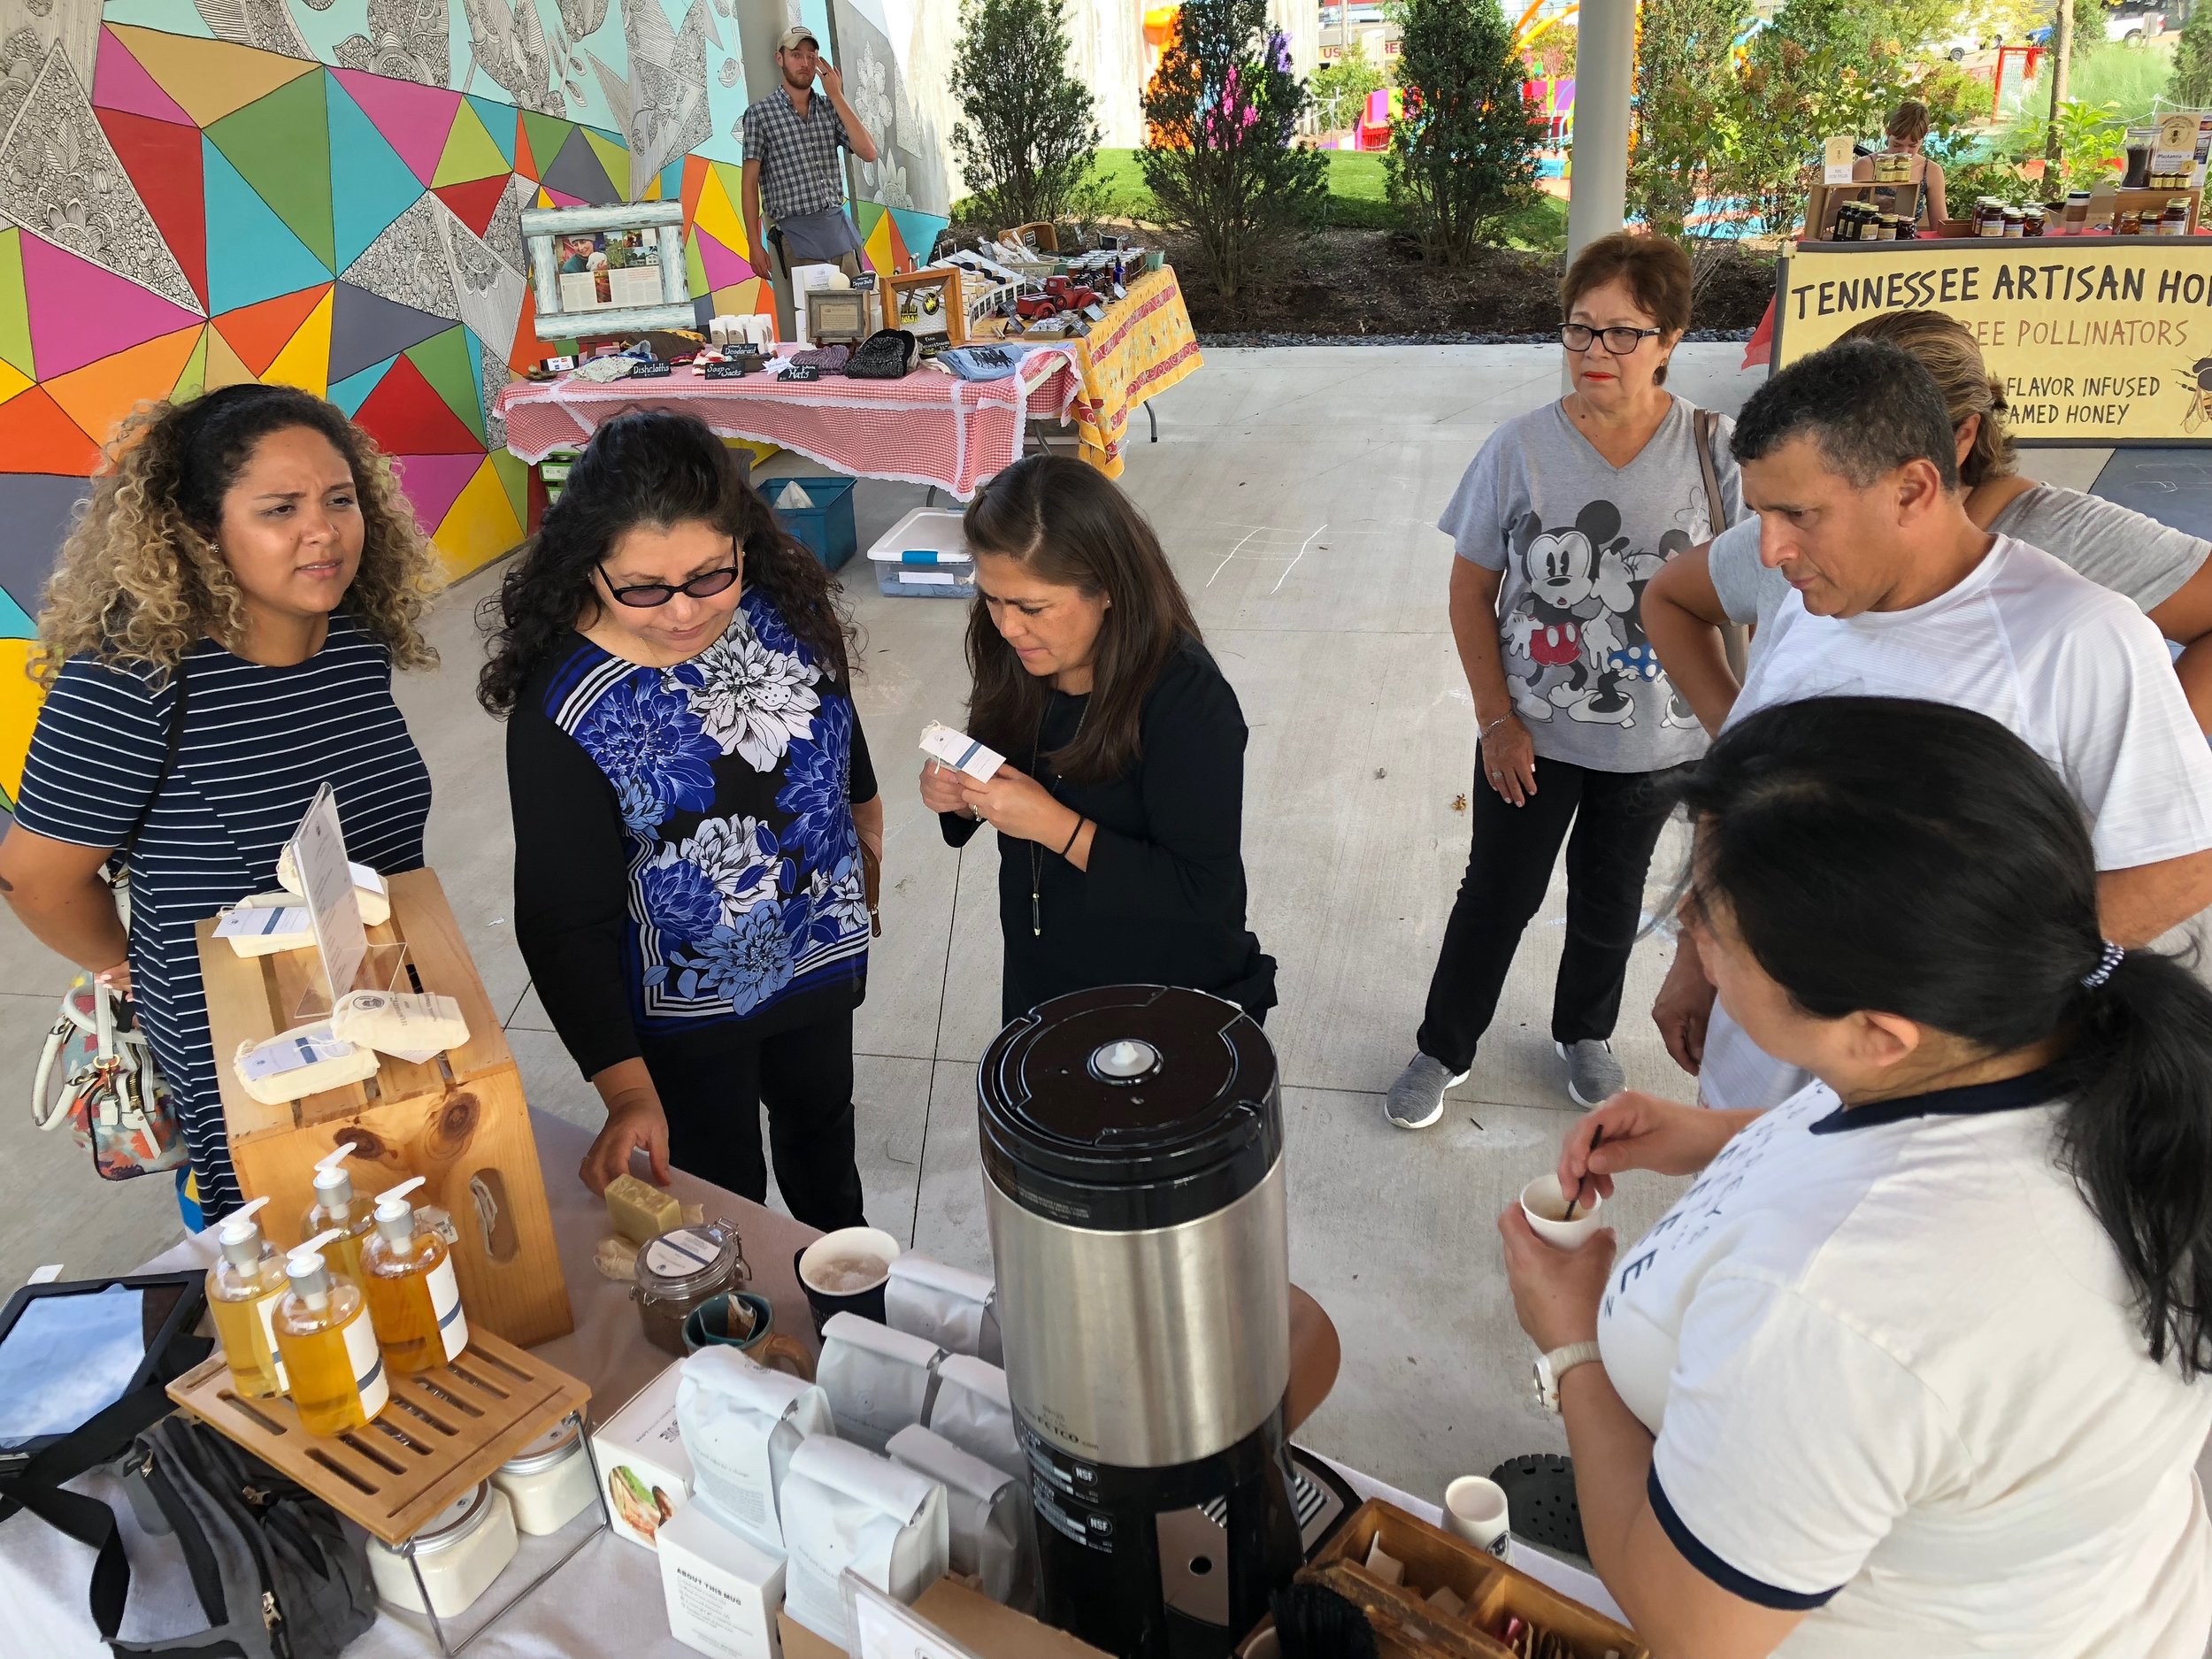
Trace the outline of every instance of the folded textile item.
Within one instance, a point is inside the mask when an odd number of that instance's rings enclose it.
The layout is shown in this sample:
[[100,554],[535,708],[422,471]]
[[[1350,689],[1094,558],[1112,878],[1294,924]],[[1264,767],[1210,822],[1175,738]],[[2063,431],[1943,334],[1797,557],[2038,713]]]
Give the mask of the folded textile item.
[[934,361],[949,368],[964,380],[987,381],[1010,377],[1018,371],[1021,358],[1031,348],[1025,344],[1011,343],[1003,344],[993,343],[951,348],[939,353]]
[[833,373],[846,371],[852,355],[849,348],[840,343],[799,351],[789,359],[795,366],[810,366],[825,373]]
[[919,365],[921,350],[917,338],[910,330],[883,329],[872,335],[852,357],[844,372],[849,378],[899,380]]

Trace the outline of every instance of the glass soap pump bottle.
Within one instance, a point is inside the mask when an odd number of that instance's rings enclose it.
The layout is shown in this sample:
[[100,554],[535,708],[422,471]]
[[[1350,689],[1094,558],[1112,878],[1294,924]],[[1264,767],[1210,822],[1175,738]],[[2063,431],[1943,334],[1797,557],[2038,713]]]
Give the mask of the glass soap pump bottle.
[[418,1176],[385,1191],[374,1209],[374,1233],[363,1248],[364,1286],[375,1333],[388,1366],[396,1375],[425,1371],[451,1362],[467,1346],[468,1333],[449,1247],[435,1230],[418,1228],[415,1212],[406,1198],[425,1179]]
[[343,1166],[353,1149],[350,1144],[342,1144],[317,1162],[313,1187],[315,1201],[304,1214],[301,1230],[303,1239],[333,1229],[339,1234],[325,1258],[338,1274],[359,1286],[362,1283],[362,1247],[373,1227],[372,1205],[356,1198],[351,1175]]
[[388,1388],[379,1348],[360,1288],[348,1279],[334,1279],[322,1251],[342,1235],[331,1228],[302,1244],[286,1261],[290,1289],[278,1303],[274,1322],[277,1348],[288,1372],[291,1397],[303,1427],[312,1434],[333,1436],[364,1425],[380,1413],[388,1400]]
[[206,1294],[234,1390],[243,1396],[260,1398],[283,1394],[288,1386],[286,1369],[274,1347],[273,1318],[278,1301],[288,1286],[281,1258],[263,1234],[255,1215],[269,1202],[265,1195],[241,1207],[220,1223],[217,1235],[222,1258],[208,1272]]

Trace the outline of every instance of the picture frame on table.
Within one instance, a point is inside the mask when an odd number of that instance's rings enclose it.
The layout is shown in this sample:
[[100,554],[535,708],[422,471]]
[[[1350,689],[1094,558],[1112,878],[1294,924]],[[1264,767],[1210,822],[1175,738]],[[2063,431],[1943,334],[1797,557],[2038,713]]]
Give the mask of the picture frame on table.
[[682,204],[671,200],[610,206],[526,210],[520,216],[520,230],[531,269],[539,336],[549,340],[641,334],[655,329],[695,329],[697,305],[690,297],[682,250]]
[[924,341],[939,340],[955,347],[968,342],[968,320],[963,296],[963,272],[957,267],[943,266],[882,276],[880,286],[883,296],[883,326],[906,330]]
[[824,288],[810,293],[806,311],[808,334],[817,348],[831,343],[858,344],[873,332],[872,319],[875,295],[856,288]]

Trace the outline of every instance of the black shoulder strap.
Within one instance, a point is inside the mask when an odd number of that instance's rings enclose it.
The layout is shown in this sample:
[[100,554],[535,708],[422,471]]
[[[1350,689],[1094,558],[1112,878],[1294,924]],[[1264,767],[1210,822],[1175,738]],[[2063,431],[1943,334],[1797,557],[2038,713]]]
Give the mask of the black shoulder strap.
[[142,832],[157,799],[173,772],[180,754],[188,702],[188,680],[185,658],[180,657],[171,672],[174,693],[167,721],[164,756],[152,788],[133,824],[113,853],[118,861],[129,852]]
[[1701,478],[1709,503],[1709,523],[1712,533],[1716,537],[1728,526],[1712,450],[1714,435],[1717,426],[1717,416],[1710,410],[1700,409],[1696,414],[1694,423]]

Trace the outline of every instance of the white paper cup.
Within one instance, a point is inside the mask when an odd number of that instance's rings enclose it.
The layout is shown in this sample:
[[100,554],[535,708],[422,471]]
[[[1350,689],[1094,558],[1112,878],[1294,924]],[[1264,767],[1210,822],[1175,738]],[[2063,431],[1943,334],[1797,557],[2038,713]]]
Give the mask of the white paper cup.
[[1446,1487],[1443,1507],[1445,1525],[1455,1535],[1484,1549],[1501,1561],[1511,1560],[1509,1506],[1506,1494],[1497,1483],[1484,1477],[1466,1476],[1455,1479]]
[[1563,1220],[1569,1200],[1554,1172],[1527,1183],[1520,1194],[1520,1204],[1532,1230],[1548,1242],[1564,1250],[1578,1248],[1599,1226],[1598,1214],[1603,1202],[1592,1185],[1586,1185],[1584,1196],[1575,1208],[1573,1220]]

